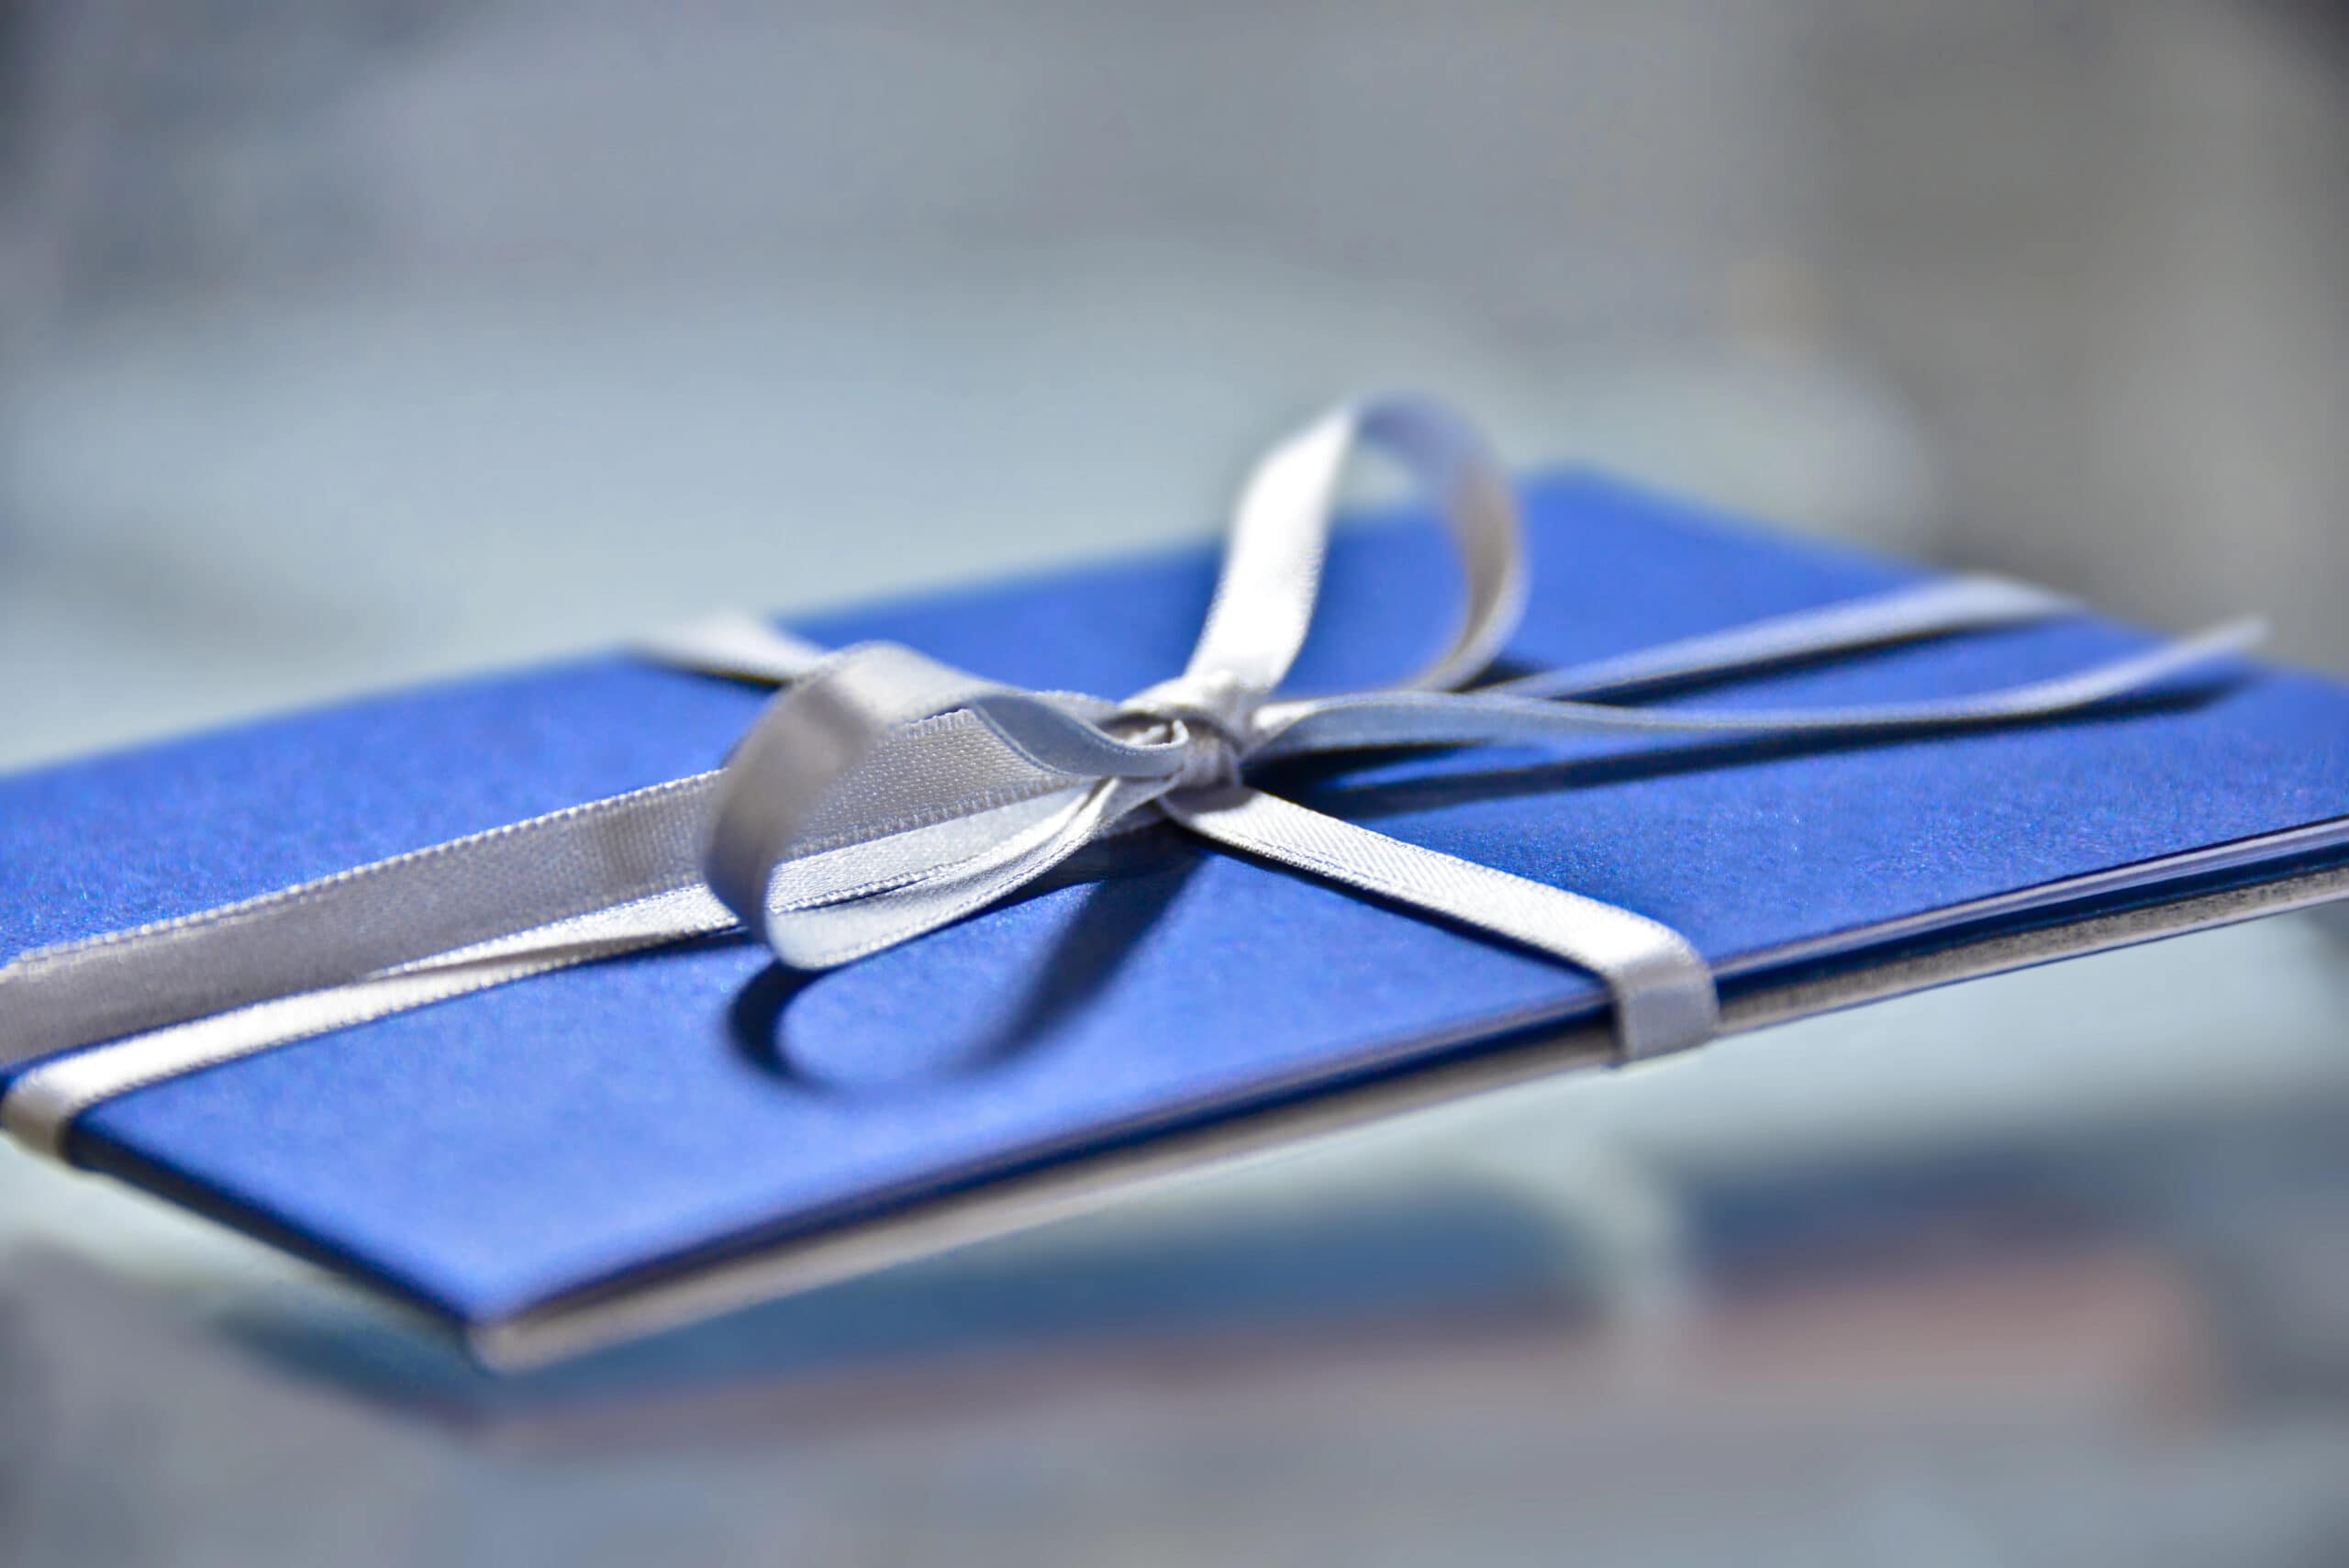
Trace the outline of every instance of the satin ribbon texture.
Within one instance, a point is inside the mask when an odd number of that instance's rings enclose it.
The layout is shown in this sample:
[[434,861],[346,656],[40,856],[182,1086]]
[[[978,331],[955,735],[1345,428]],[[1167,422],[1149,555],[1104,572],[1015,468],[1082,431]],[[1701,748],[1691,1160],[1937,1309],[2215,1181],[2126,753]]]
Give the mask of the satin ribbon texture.
[[[75,1114],[138,1084],[546,970],[741,925],[797,970],[846,964],[985,909],[1036,881],[1084,846],[1158,821],[1205,840],[1549,954],[1605,982],[1623,1057],[1643,1059],[1700,1044],[1719,1022],[1712,975],[1687,939],[1646,916],[1401,841],[1267,793],[1257,782],[1264,763],[1376,748],[1538,744],[1589,730],[1874,736],[2045,718],[2110,701],[2248,646],[2261,628],[2243,622],[2051,681],[1954,699],[1863,707],[1760,712],[1626,706],[1620,699],[1644,687],[2077,612],[2059,595],[1993,578],[1965,577],[1772,619],[1585,665],[1477,684],[1519,623],[1527,578],[1516,503],[1505,473],[1465,421],[1428,399],[1386,396],[1338,408],[1270,450],[1243,486],[1206,627],[1181,673],[1122,700],[1007,687],[888,643],[826,652],[749,617],[718,617],[648,640],[642,651],[665,662],[782,686],[720,769],[432,847],[220,909],[28,953],[0,969],[0,1062],[43,1057],[0,1102],[0,1119],[27,1142],[61,1155]],[[1349,458],[1364,446],[1395,461],[1445,523],[1464,567],[1467,603],[1457,636],[1433,664],[1390,688],[1308,699],[1278,695],[1316,614],[1324,548]]]

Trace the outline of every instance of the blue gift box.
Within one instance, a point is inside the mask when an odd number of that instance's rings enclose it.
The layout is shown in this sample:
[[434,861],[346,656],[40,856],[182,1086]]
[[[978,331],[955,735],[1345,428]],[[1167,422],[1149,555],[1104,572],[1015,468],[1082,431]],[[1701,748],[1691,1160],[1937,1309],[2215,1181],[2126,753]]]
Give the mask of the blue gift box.
[[[823,1280],[1053,1214],[1263,1142],[1606,1057],[1601,985],[1558,962],[1153,827],[1095,846],[1019,899],[848,968],[806,976],[744,937],[715,937],[550,973],[190,1073],[107,1100],[73,1124],[72,1159],[341,1269],[454,1324],[491,1360],[524,1361]],[[2349,690],[2310,675],[2242,664],[2059,721],[1868,740],[1590,736],[1520,751],[1386,752],[1283,767],[1283,795],[1397,838],[1655,917],[1689,937],[1719,976],[1732,1028],[2349,892]],[[763,692],[611,655],[395,695],[0,780],[0,955],[185,914],[507,822],[714,767],[755,716]],[[1924,581],[1920,568],[1760,529],[1585,474],[1525,486],[1532,597],[1507,662],[1557,666]],[[1180,669],[1214,586],[1207,549],[813,618],[796,628],[826,644],[885,638],[1023,687],[1128,693]],[[1815,663],[1646,701],[1754,708],[1910,700],[2013,685],[2149,644],[2145,634],[2082,615]],[[1438,638],[1452,557],[1435,528],[1405,516],[1341,533],[1294,689],[1359,689],[1393,678]]]

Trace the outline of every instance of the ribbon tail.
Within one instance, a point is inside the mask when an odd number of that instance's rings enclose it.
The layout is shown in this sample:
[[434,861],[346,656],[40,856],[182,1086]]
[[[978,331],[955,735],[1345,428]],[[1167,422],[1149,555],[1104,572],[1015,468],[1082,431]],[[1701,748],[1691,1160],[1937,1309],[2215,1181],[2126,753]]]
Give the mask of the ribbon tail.
[[1776,665],[2079,614],[2079,602],[2038,586],[1986,575],[1972,575],[1929,582],[1887,593],[1769,617],[1632,651],[1477,687],[1482,694],[1549,698],[1619,697],[1660,684],[1753,674]]
[[1440,693],[1400,691],[1299,701],[1264,709],[1266,723],[1250,758],[1258,762],[1388,746],[1532,743],[1594,733],[1805,735],[1870,738],[1967,727],[1992,727],[2063,717],[2150,691],[2163,683],[2242,653],[2265,637],[2265,623],[2244,619],[2055,678],[1958,696],[1850,706],[1796,709],[1615,706],[1608,704],[1521,696],[1509,690]]
[[1709,969],[1687,940],[1664,925],[1625,909],[1402,841],[1241,785],[1214,792],[1179,791],[1163,797],[1159,806],[1174,819],[1210,840],[1512,940],[1588,971],[1605,982],[1616,1006],[1619,1037],[1626,1060],[1641,1060],[1700,1045],[1718,1030],[1719,1006]]

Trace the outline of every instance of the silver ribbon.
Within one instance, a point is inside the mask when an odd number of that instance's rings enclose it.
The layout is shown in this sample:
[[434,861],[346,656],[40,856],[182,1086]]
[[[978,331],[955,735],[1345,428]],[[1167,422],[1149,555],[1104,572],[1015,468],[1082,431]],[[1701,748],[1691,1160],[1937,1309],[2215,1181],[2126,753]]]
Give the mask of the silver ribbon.
[[[1773,663],[2075,613],[2071,600],[1996,578],[1954,579],[1472,689],[1516,627],[1525,598],[1523,543],[1508,477],[1464,422],[1426,400],[1386,397],[1341,408],[1272,450],[1245,484],[1207,625],[1183,673],[1122,701],[1007,687],[888,643],[826,652],[744,617],[707,621],[651,641],[644,651],[679,666],[782,684],[722,769],[528,820],[210,911],[26,953],[0,969],[0,1062],[45,1057],[0,1100],[0,1121],[29,1145],[60,1156],[76,1114],[139,1084],[532,973],[743,925],[796,969],[846,964],[995,905],[1099,839],[1153,822],[1527,946],[1596,974],[1609,988],[1624,1058],[1648,1058],[1703,1042],[1719,1021],[1711,973],[1687,939],[1640,914],[1397,840],[1254,788],[1251,770],[1272,760],[1397,746],[1535,743],[1593,730],[1871,735],[2049,717],[2134,692],[2257,639],[2257,623],[2240,623],[2062,678],[1973,696],[1893,706],[1766,712],[1646,709],[1592,700],[1667,682],[1738,674]],[[1339,482],[1359,444],[1397,459],[1445,521],[1466,572],[1467,612],[1453,643],[1431,666],[1392,688],[1306,700],[1275,695],[1309,629]]]

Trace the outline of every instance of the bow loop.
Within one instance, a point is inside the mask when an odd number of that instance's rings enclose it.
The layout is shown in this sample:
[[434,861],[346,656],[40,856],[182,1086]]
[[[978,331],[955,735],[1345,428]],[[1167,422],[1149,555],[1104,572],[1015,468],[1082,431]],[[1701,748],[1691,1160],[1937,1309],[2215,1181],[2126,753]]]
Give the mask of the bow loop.
[[1457,548],[1467,587],[1466,613],[1450,648],[1432,665],[1397,685],[1406,689],[1443,690],[1465,686],[1497,657],[1522,615],[1526,591],[1525,558],[1517,503],[1505,469],[1467,422],[1442,406],[1421,397],[1395,395],[1343,406],[1275,448],[1252,471],[1235,512],[1213,601],[1186,673],[1186,679],[1235,680],[1262,698],[1278,688],[1303,646],[1317,606],[1324,555],[1344,473],[1357,448],[1369,448],[1394,462],[1439,514]]

